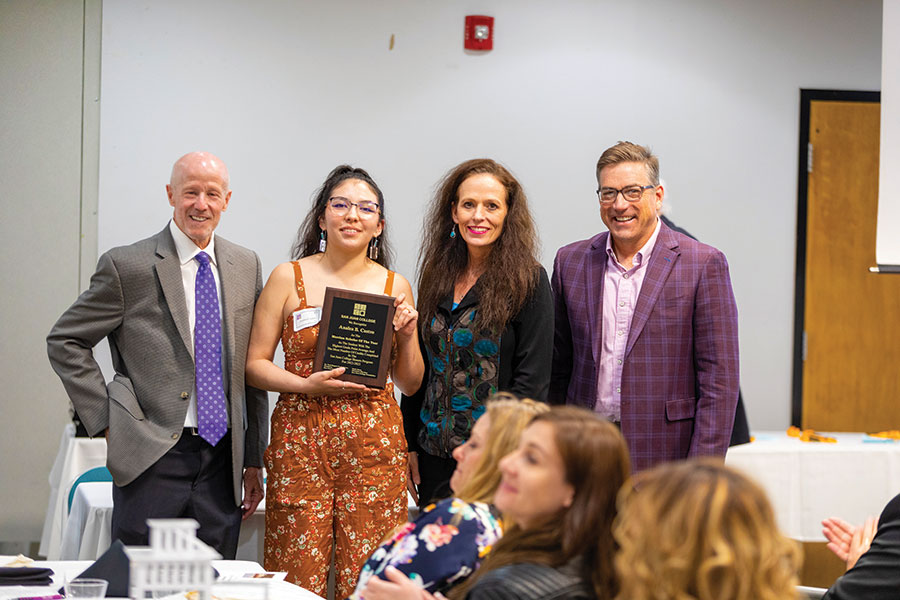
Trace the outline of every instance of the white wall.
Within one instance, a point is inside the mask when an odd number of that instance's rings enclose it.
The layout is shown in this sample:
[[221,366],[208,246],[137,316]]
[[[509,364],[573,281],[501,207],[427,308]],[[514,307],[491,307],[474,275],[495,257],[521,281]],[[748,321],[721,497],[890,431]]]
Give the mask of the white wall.
[[[283,260],[312,193],[333,165],[346,161],[369,169],[386,192],[389,230],[399,254],[398,271],[413,277],[423,208],[439,175],[463,159],[487,155],[505,162],[524,183],[541,228],[544,265],[550,266],[557,247],[602,229],[595,197],[594,163],[602,150],[622,138],[651,145],[659,155],[676,222],[727,253],[740,312],[743,388],[752,427],[777,429],[788,425],[790,412],[799,88],[878,90],[880,81],[881,2],[835,0],[646,2],[482,0],[478,2],[217,2],[203,2],[105,3],[104,14],[100,190],[100,250],[158,231],[170,213],[162,191],[173,159],[191,149],[206,148],[221,155],[231,167],[234,195],[220,233],[259,251],[267,271]],[[485,54],[466,53],[461,46],[466,13],[489,14],[496,18],[495,50]]]
[[[882,3],[876,0],[643,1],[560,0],[553,3],[521,0],[336,2],[147,0],[103,3],[99,250],[159,231],[170,214],[163,190],[174,159],[200,147],[220,154],[231,168],[234,197],[220,228],[223,235],[258,250],[268,270],[284,259],[314,189],[336,163],[350,162],[369,169],[387,193],[389,225],[403,274],[414,274],[422,209],[441,174],[463,159],[487,155],[505,162],[524,182],[541,228],[544,264],[550,267],[556,247],[602,230],[595,198],[594,163],[602,150],[622,138],[652,145],[660,156],[677,222],[724,251],[729,259],[740,312],[743,389],[754,428],[786,427],[790,411],[799,88],[879,89]],[[4,415],[3,457],[29,452],[26,467],[4,459],[0,471],[5,510],[0,520],[0,540],[38,539],[46,500],[46,475],[65,415],[65,394],[46,362],[43,339],[52,322],[77,295],[78,128],[80,60],[80,1],[0,1],[0,95],[2,99],[3,267]],[[476,56],[462,51],[463,16],[469,12],[496,17],[495,51]],[[21,266],[30,261],[47,269],[36,275]]]
[[[67,415],[65,394],[48,364],[44,339],[54,321],[78,293],[82,99],[82,51],[83,3],[69,0],[5,0],[0,3],[0,193],[2,212],[0,219],[0,280],[3,290],[0,300],[0,366],[2,430],[0,443],[0,542],[26,542],[39,539],[49,491],[48,476]],[[28,551],[23,544],[0,552]]]

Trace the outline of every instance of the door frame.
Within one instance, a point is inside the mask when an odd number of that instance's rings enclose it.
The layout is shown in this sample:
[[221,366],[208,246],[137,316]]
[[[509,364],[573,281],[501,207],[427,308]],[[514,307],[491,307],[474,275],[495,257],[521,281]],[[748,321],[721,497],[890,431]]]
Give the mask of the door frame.
[[800,89],[798,167],[797,218],[796,247],[794,327],[793,346],[793,370],[791,424],[800,428],[802,421],[803,362],[804,341],[803,336],[805,321],[805,290],[808,196],[808,176],[810,131],[809,126],[811,101],[880,102],[880,92],[809,89]]

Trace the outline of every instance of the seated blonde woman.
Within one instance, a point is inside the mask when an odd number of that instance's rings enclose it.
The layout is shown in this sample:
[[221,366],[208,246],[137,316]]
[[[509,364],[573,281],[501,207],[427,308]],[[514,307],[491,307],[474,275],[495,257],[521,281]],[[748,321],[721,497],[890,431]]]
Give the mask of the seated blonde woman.
[[521,433],[534,416],[547,411],[547,406],[529,399],[519,400],[509,393],[497,393],[487,403],[485,413],[475,422],[470,438],[452,452],[457,465],[449,483],[455,496],[425,507],[418,519],[399,528],[368,560],[363,567],[352,598],[368,597],[363,591],[372,576],[384,577],[385,569],[393,566],[422,588],[431,592],[445,591],[471,574],[501,535],[500,523],[490,504],[501,478],[498,463],[501,458],[516,448]]
[[802,559],[797,545],[778,532],[772,507],[760,486],[714,459],[698,459],[663,465],[639,475],[621,492],[619,514],[613,531],[620,548],[615,564],[621,587],[617,599],[690,600],[775,600],[796,598],[797,573]]
[[[631,473],[627,444],[618,429],[597,414],[582,407],[554,406],[549,411],[535,416],[522,433],[517,448],[498,462],[501,480],[494,498],[494,505],[509,526],[478,570],[448,594],[453,600],[608,600],[615,595],[617,588],[613,566],[614,545],[610,531],[616,512],[616,495]],[[372,579],[365,591],[365,600],[436,600],[441,597],[419,589],[402,573],[387,569],[386,580]]]

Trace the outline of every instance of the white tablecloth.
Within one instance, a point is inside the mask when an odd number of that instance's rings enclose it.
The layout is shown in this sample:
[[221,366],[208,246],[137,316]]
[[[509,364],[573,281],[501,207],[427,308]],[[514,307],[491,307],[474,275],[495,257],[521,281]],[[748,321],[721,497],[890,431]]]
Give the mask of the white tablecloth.
[[[71,512],[65,524],[59,555],[60,560],[80,560],[95,559],[104,553],[111,543],[111,523],[113,504],[111,482],[87,482],[79,485],[76,489]],[[236,557],[239,560],[262,562],[264,553],[265,515],[265,497],[258,506],[256,511],[247,520],[242,522]],[[408,508],[410,521],[414,518],[418,508],[408,495]]]
[[113,504],[111,482],[87,482],[79,485],[76,489],[72,507],[64,529],[60,551],[60,560],[92,560],[98,558],[109,547],[111,538],[111,523]]
[[[61,560],[84,560],[98,558],[111,544],[111,522],[113,505],[112,494],[112,482],[90,482],[80,484],[76,490],[71,512],[66,523],[60,553]],[[255,513],[242,523],[236,558],[244,561],[262,562],[265,520],[265,498],[258,507]]]
[[106,442],[104,438],[75,438],[75,426],[71,423],[66,425],[62,435],[58,452],[49,476],[50,495],[38,554],[52,560],[59,559],[62,535],[68,512],[68,496],[71,485],[78,476],[91,468],[106,465]]
[[802,442],[781,432],[754,432],[756,440],[751,443],[730,448],[726,457],[727,464],[743,471],[762,485],[773,505],[780,528],[790,537],[803,541],[824,541],[821,531],[821,519],[836,516],[860,525],[868,515],[878,516],[886,503],[900,491],[900,442],[887,441],[857,433],[824,433],[838,439],[837,443]]

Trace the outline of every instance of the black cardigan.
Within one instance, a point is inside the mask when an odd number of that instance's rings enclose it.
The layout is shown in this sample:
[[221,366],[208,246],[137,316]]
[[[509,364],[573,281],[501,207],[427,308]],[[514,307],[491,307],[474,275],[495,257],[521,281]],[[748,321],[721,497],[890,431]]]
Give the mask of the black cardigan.
[[[539,279],[534,291],[517,315],[508,323],[500,337],[498,392],[503,391],[545,402],[548,394],[553,347],[554,319],[553,302],[549,279],[544,268],[539,266]],[[412,396],[403,395],[401,401],[405,433],[410,452],[421,451],[417,439],[423,424],[419,415],[430,374],[430,362],[421,333],[421,323],[419,341],[422,349],[425,365],[422,387]],[[455,318],[465,310],[478,303],[480,286],[476,283],[469,291],[456,309],[452,309],[452,297],[446,298],[437,308]]]

